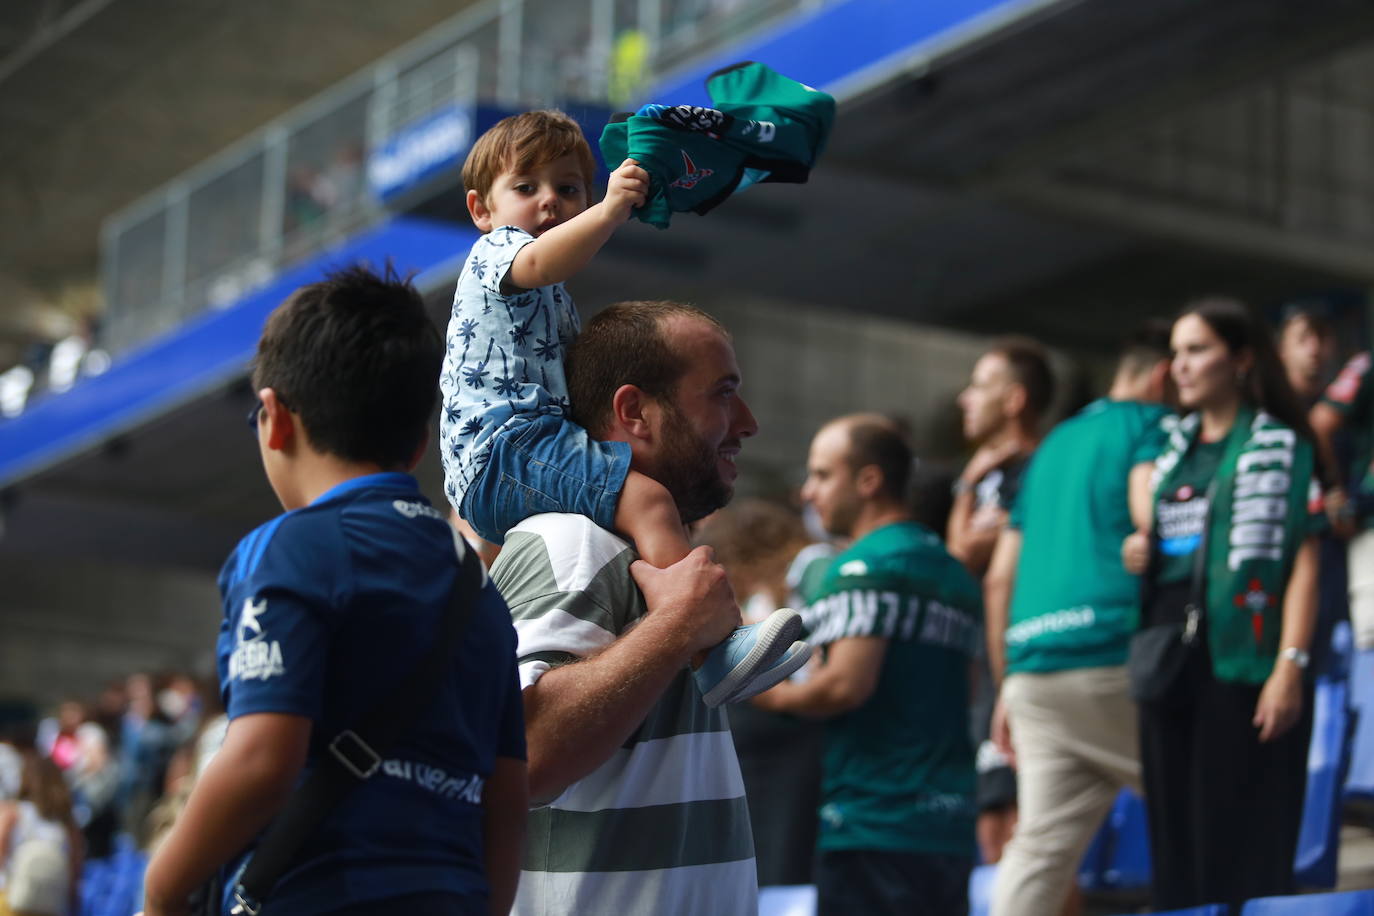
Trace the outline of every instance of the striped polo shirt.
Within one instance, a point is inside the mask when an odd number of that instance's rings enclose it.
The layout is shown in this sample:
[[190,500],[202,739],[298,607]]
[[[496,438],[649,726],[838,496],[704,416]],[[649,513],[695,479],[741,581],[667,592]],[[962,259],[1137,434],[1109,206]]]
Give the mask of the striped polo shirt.
[[[514,913],[524,916],[563,914],[754,914],[758,906],[753,843],[742,781],[725,714],[705,706],[688,668],[684,667],[643,721],[608,761],[549,803],[530,812],[525,860]],[[530,686],[552,667],[572,662],[605,648],[647,612],[628,569],[637,556],[632,547],[581,515],[545,514],[529,518],[510,531],[491,575],[509,604],[518,636],[518,663],[522,688]]]

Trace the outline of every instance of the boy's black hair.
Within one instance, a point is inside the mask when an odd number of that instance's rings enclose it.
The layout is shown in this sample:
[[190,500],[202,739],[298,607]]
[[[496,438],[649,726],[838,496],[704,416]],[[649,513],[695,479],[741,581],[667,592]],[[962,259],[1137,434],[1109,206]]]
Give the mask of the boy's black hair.
[[299,288],[270,315],[260,339],[252,377],[253,391],[271,387],[285,406],[299,416],[310,444],[317,450],[353,462],[369,462],[390,469],[406,467],[424,443],[436,399],[444,346],[416,288],[388,264],[382,277],[359,265],[330,274],[325,280]]

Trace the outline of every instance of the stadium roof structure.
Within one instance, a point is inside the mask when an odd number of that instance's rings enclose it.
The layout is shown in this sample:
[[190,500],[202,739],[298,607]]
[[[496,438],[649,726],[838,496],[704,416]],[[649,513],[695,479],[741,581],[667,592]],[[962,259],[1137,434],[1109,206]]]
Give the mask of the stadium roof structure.
[[29,336],[16,307],[24,301],[42,302],[63,285],[95,281],[101,221],[109,214],[178,173],[211,156],[270,119],[456,13],[475,0],[299,0],[235,0],[6,0],[0,13],[0,256],[0,342]]

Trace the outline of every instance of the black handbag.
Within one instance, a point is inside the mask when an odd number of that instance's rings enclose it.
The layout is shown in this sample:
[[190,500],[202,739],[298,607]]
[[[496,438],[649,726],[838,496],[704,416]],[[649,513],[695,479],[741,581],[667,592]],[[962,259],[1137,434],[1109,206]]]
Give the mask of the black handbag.
[[1127,663],[1130,696],[1137,702],[1157,702],[1167,698],[1176,684],[1197,644],[1197,631],[1200,615],[1196,606],[1191,603],[1186,607],[1187,619],[1184,623],[1161,624],[1140,629],[1130,638]]
[[[1205,568],[1212,500],[1217,485],[1215,478],[1207,490],[1208,512],[1203,521],[1202,535],[1196,550],[1184,621],[1159,624],[1142,628],[1132,635],[1128,646],[1127,669],[1130,696],[1137,702],[1159,702],[1167,700],[1180,678],[1193,652],[1200,648],[1199,631],[1205,605]],[[1149,575],[1158,560],[1158,536],[1152,532],[1151,570],[1147,570],[1144,592],[1147,596]],[[1148,599],[1142,601],[1142,607],[1148,607]]]

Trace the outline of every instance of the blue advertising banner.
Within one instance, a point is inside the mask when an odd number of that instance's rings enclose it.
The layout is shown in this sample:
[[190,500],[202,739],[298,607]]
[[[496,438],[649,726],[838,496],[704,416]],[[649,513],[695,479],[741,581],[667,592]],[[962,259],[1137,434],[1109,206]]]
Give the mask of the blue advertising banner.
[[385,202],[434,176],[459,164],[465,156],[475,138],[473,112],[455,105],[448,105],[403,128],[368,156],[367,171],[369,187],[377,198]]
[[[475,139],[501,119],[519,112],[510,109],[482,104],[471,110],[451,104],[404,127],[369,155],[367,166],[368,185],[373,194],[384,203],[393,203],[407,193],[440,176],[454,172],[463,163]],[[578,103],[564,103],[561,108],[579,123],[595,152],[598,138],[610,114],[608,108]]]

